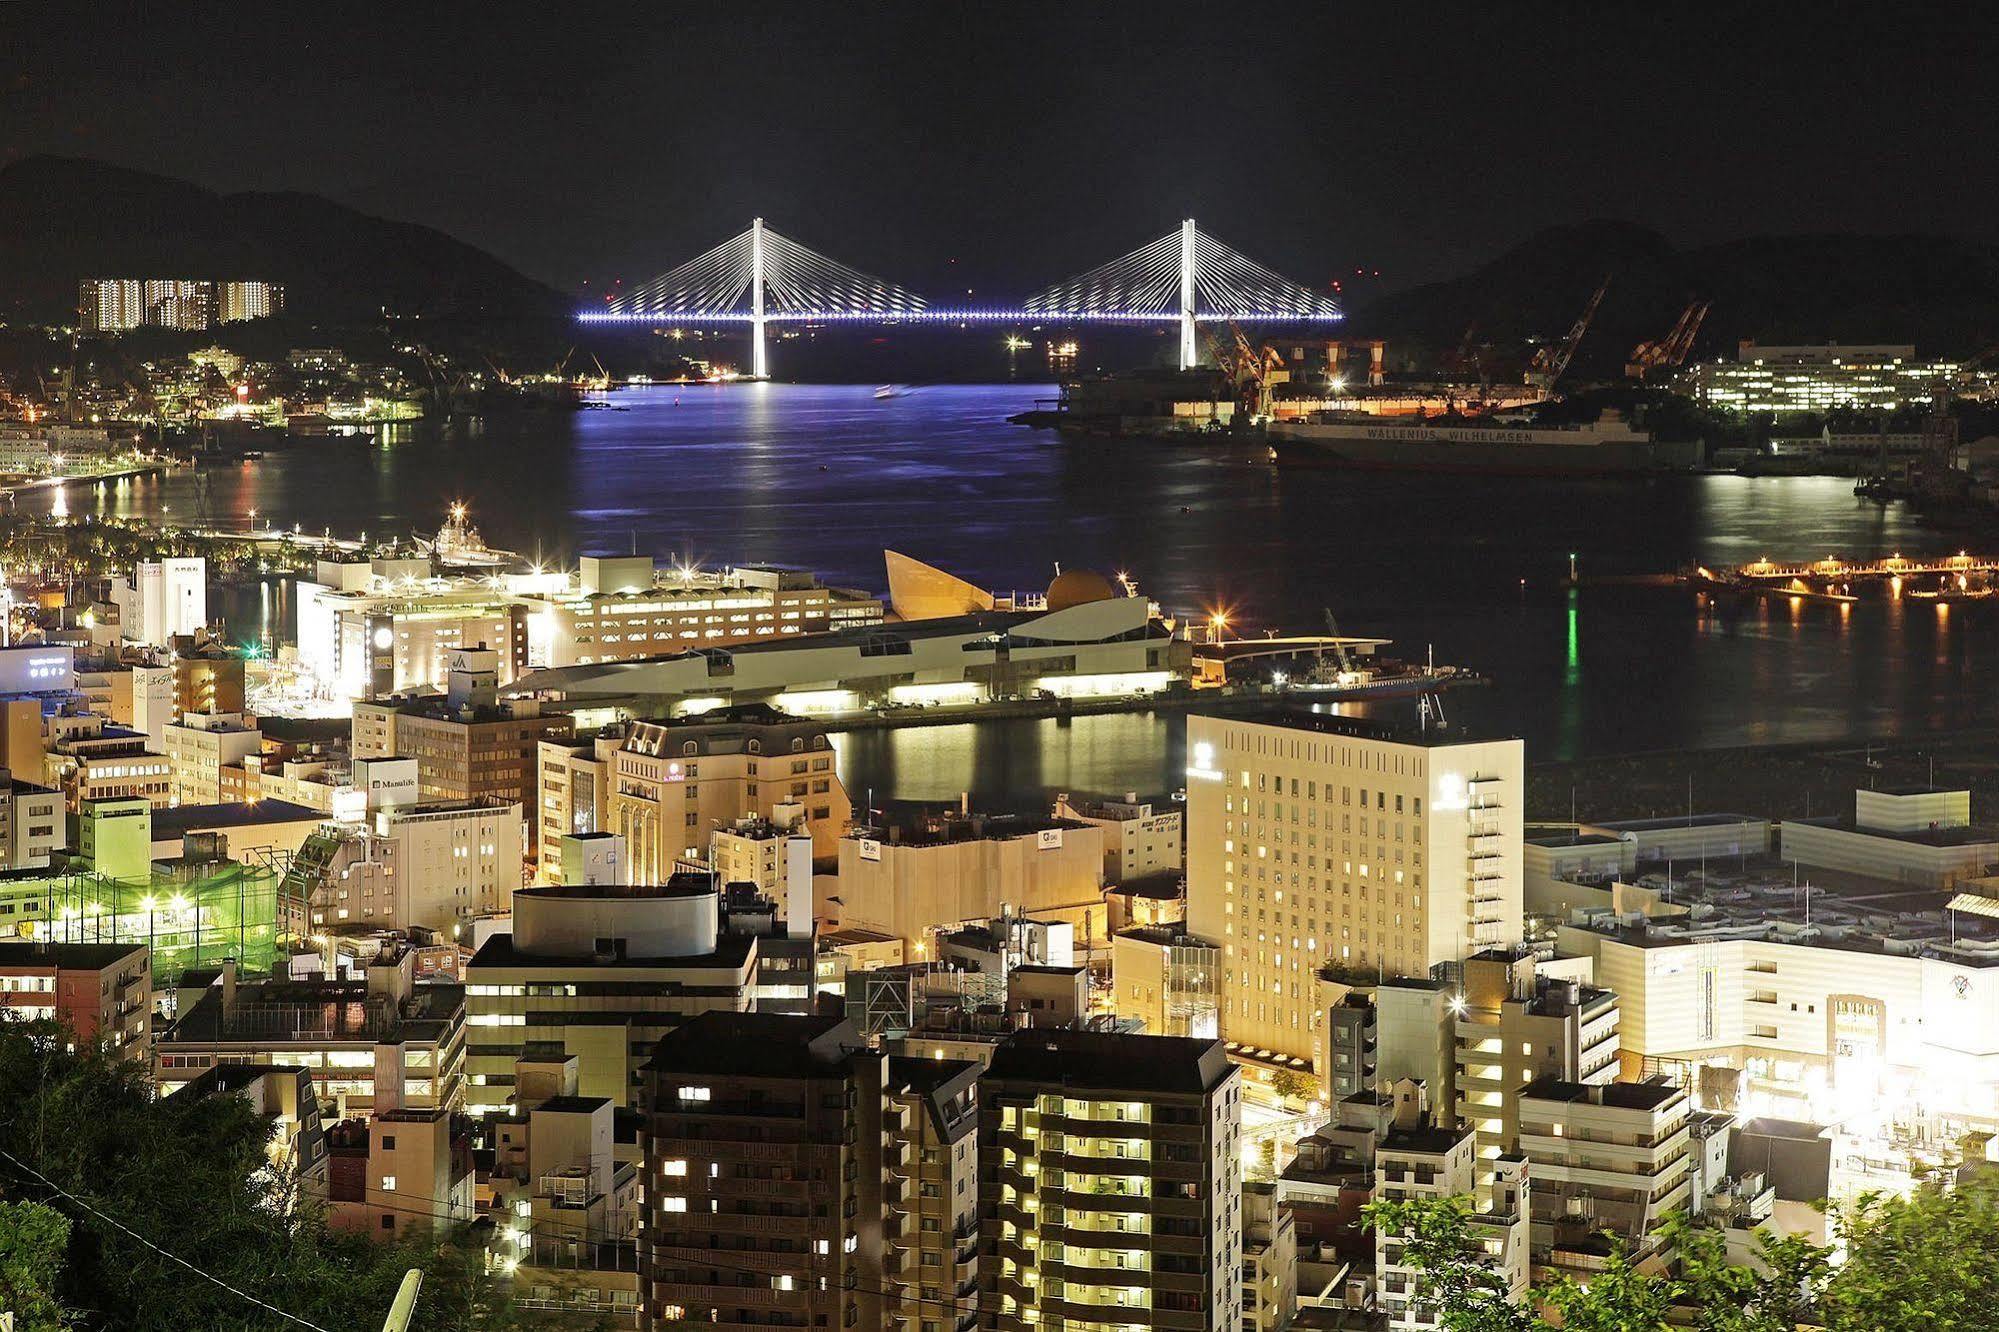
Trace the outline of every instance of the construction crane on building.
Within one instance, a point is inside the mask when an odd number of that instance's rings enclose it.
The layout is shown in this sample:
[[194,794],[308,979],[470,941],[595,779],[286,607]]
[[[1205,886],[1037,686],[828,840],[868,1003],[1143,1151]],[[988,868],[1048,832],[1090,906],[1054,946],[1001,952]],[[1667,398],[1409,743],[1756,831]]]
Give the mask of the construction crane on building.
[[1525,384],[1551,391],[1568,367],[1583,337],[1590,326],[1610,283],[1610,277],[1605,276],[1564,339],[1558,344],[1549,344],[1536,350],[1525,376]]
[[1328,635],[1331,640],[1340,671],[1344,675],[1352,674],[1354,666],[1333,612],[1328,608],[1324,608],[1323,613]]
[[1684,362],[1691,349],[1695,337],[1711,306],[1711,301],[1693,298],[1684,309],[1672,329],[1664,339],[1640,342],[1632,351],[1626,366],[1626,376],[1642,380],[1653,370],[1676,368]]

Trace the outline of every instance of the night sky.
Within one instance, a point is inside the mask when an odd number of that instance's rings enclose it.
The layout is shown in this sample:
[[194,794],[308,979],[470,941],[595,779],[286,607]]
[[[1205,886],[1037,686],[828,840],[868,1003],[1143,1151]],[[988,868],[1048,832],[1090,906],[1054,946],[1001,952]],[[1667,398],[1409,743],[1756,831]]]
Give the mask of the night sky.
[[649,276],[740,230],[753,213],[811,246],[937,294],[1014,295],[1132,249],[1193,214],[1210,233],[1308,283],[1377,268],[1390,286],[1452,275],[1547,225],[1613,215],[1646,224],[1685,244],[1792,231],[1932,232],[1999,240],[1999,184],[1990,142],[1999,24],[1982,6],[1764,5],[1539,6],[1040,4],[859,5],[498,3],[127,4],[0,2],[0,162],[39,151],[88,156],[189,178],[217,190],[296,189],[447,230],[558,286]]

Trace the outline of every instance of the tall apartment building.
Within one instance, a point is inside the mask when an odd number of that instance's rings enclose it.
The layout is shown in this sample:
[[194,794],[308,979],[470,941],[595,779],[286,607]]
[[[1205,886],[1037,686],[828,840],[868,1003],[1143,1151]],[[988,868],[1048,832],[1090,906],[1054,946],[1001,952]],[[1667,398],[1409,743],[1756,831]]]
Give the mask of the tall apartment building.
[[1327,965],[1394,976],[1421,976],[1481,949],[1517,943],[1521,935],[1522,746],[1518,740],[1458,741],[1447,734],[1330,715],[1288,711],[1268,720],[1194,716],[1189,719],[1188,930],[1222,946],[1221,1029],[1226,1039],[1291,1058],[1312,1059],[1322,1013],[1315,977]]
[[637,1105],[641,1067],[661,1038],[689,1019],[710,1010],[743,1011],[752,1008],[759,967],[758,940],[723,931],[719,898],[704,874],[653,885],[575,883],[522,889],[514,897],[513,933],[492,935],[480,947],[465,969],[471,1033],[468,1108],[481,1116],[508,1112],[515,1093],[516,1061],[530,1047],[580,1056],[579,1094],[606,1097],[619,1107]]
[[70,1030],[78,1042],[102,1041],[115,1055],[151,1068],[151,978],[148,949],[142,944],[0,942],[0,1013],[20,1020],[53,1019]]
[[671,874],[677,861],[705,859],[713,829],[729,827],[748,815],[771,819],[778,804],[802,804],[817,858],[830,858],[851,817],[851,804],[839,777],[830,740],[821,724],[794,717],[762,704],[746,704],[670,722],[632,722],[611,759],[610,828],[627,840],[634,878],[657,881]]
[[147,322],[143,282],[138,279],[82,279],[79,285],[78,313],[81,327],[89,331],[116,332],[138,327]]
[[1620,1006],[1616,994],[1571,980],[1537,975],[1533,956],[1523,950],[1487,950],[1464,962],[1462,995],[1454,998],[1456,1115],[1476,1131],[1481,1181],[1502,1152],[1514,1150],[1519,1135],[1519,1090],[1539,1077],[1555,1077],[1591,1085],[1609,1084],[1618,1076]]
[[1242,1318],[1243,1222],[1240,1173],[1240,1076],[1219,1041],[1038,1029],[1016,1033],[996,1047],[981,1085],[981,1326],[1000,1330],[1054,1325],[1076,1332],[1123,1332],[1134,1325],[1167,1331],[1238,1332]]
[[969,1061],[891,1056],[888,1065],[885,1112],[887,1127],[885,1206],[888,1223],[883,1268],[885,1283],[884,1327],[893,1332],[965,1332],[976,1325],[978,1309],[979,1199],[978,1084],[981,1066]]
[[232,322],[270,317],[283,312],[285,290],[282,285],[263,281],[222,281],[219,291],[219,322]]
[[215,283],[204,280],[151,279],[143,281],[142,294],[146,324],[186,331],[197,331],[212,327],[215,315]]
[[[643,1330],[719,1324],[734,1328],[884,1328],[884,1252],[890,1233],[907,1242],[916,1213],[886,1214],[886,1171],[911,1168],[906,1154],[922,1149],[898,1135],[896,1167],[885,1158],[891,1136],[883,1121],[889,1057],[870,1048],[850,1021],[825,1017],[715,1012],[692,1018],[662,1039],[644,1069],[646,1093],[645,1221],[640,1241],[640,1326]],[[934,1305],[927,1319],[943,1318]],[[959,1327],[954,1317],[937,1325]]]

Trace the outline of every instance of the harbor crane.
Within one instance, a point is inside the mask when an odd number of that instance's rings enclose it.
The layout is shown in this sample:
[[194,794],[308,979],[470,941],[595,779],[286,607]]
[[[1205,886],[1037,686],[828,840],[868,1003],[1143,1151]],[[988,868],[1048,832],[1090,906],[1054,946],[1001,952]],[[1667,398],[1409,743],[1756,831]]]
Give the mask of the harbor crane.
[[1691,349],[1695,337],[1711,306],[1711,301],[1694,298],[1685,307],[1674,326],[1664,339],[1640,342],[1632,351],[1626,366],[1627,377],[1643,380],[1650,371],[1676,368],[1684,362]]
[[1543,346],[1535,351],[1525,377],[1525,384],[1551,391],[1568,367],[1581,341],[1591,324],[1610,283],[1610,276],[1605,276],[1562,342]]

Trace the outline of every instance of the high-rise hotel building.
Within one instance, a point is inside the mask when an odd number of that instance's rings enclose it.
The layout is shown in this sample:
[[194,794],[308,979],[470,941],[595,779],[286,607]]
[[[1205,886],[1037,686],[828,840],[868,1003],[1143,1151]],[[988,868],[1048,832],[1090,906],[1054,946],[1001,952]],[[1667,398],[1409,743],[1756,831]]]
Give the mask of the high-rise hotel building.
[[1245,1048],[1311,1060],[1322,1015],[1317,982],[1321,971],[1371,977],[1420,977],[1481,950],[1519,941],[1522,929],[1523,746],[1518,739],[1464,740],[1453,730],[1400,728],[1374,721],[1299,710],[1254,719],[1192,716],[1188,733],[1188,931],[1221,946],[1219,1019],[1222,1037]]

